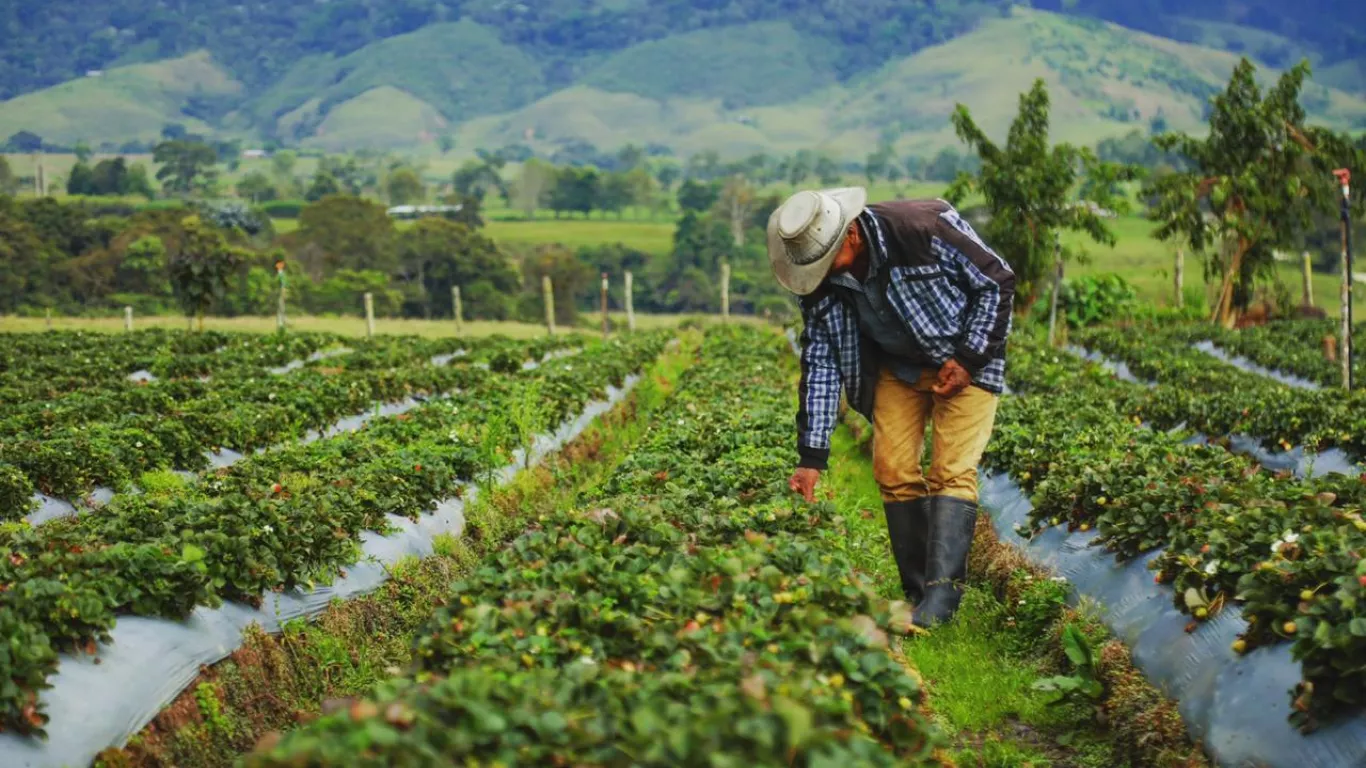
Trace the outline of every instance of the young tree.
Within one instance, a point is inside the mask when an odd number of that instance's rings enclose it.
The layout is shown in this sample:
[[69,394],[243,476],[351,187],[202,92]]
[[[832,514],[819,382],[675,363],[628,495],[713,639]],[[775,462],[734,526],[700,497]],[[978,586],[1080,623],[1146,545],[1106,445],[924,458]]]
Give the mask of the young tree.
[[69,195],[94,195],[94,179],[92,170],[84,161],[78,161],[72,168],[67,181],[66,190]]
[[868,154],[864,166],[864,172],[870,186],[881,178],[888,177],[890,172],[896,165],[895,153],[890,143],[883,142],[873,151]]
[[448,153],[453,150],[456,144],[455,138],[449,134],[442,134],[438,139],[438,145],[442,155],[450,154]]
[[411,168],[403,167],[391,172],[386,181],[386,186],[390,203],[397,205],[404,205],[424,200],[426,193],[425,187],[416,171]]
[[677,164],[671,161],[667,161],[660,163],[655,172],[655,178],[666,193],[671,191],[674,184],[678,181],[682,174],[681,170]]
[[93,151],[88,143],[84,141],[79,141],[73,149],[73,153],[77,158],[80,163],[88,163],[93,154]]
[[351,196],[333,195],[305,207],[301,212],[296,237],[301,245],[312,245],[321,255],[321,263],[316,265],[315,274],[329,274],[337,269],[374,270],[390,273],[395,271],[396,263],[393,247],[394,227],[383,206],[371,201]]
[[532,158],[523,163],[518,177],[512,188],[512,196],[515,206],[526,214],[529,219],[535,218],[536,211],[542,206],[555,178],[555,169],[547,163],[536,158]]
[[[451,287],[457,284],[465,288],[477,283],[488,286],[504,296],[510,296],[518,290],[517,275],[509,261],[494,242],[462,224],[438,218],[425,218],[416,222],[413,227],[399,234],[397,245],[400,278],[410,286],[409,295],[421,314],[426,317],[452,314]],[[465,307],[470,316],[486,317],[503,315],[499,307],[485,305],[487,296],[472,303],[469,296],[463,296]]]
[[621,219],[622,210],[633,202],[631,192],[630,182],[626,174],[618,172],[613,172],[602,175],[599,187],[597,207],[605,212],[613,212]]
[[0,195],[5,195],[12,194],[18,187],[18,179],[14,174],[8,160],[2,155],[0,155]]
[[278,198],[278,190],[275,185],[267,175],[260,171],[252,171],[244,176],[236,185],[236,189],[238,196],[256,203],[267,202]]
[[817,158],[813,167],[813,171],[822,185],[828,187],[833,186],[839,183],[841,178],[840,170],[838,165],[830,156],[823,154]]
[[170,262],[169,272],[174,293],[187,316],[198,318],[198,327],[202,332],[204,316],[214,303],[223,298],[241,260],[239,251],[229,246],[220,232],[203,222],[195,215],[183,221],[183,237],[179,251]]
[[729,178],[723,186],[716,204],[716,212],[729,224],[731,236],[737,249],[745,245],[745,234],[758,200],[754,187],[745,177],[737,174]]
[[1291,246],[1299,232],[1311,227],[1315,211],[1333,211],[1340,194],[1330,170],[1345,165],[1362,169],[1363,156],[1346,138],[1325,129],[1305,126],[1305,113],[1299,102],[1300,90],[1311,69],[1306,61],[1287,71],[1265,96],[1255,79],[1255,66],[1245,58],[1237,66],[1225,91],[1212,99],[1208,138],[1196,138],[1183,134],[1164,134],[1154,140],[1159,149],[1182,156],[1190,163],[1189,169],[1157,176],[1146,191],[1158,200],[1149,215],[1161,223],[1156,235],[1163,240],[1181,239],[1195,252],[1208,252],[1207,273],[1222,280],[1211,319],[1231,327],[1236,311],[1246,307],[1256,277],[1273,269],[1272,251]]
[[212,180],[214,166],[219,158],[214,148],[201,142],[182,140],[160,142],[154,149],[153,159],[161,166],[155,175],[167,192],[172,194],[187,195],[206,182]]
[[799,187],[813,172],[815,161],[814,157],[810,150],[800,150],[786,161],[786,180],[795,188]]
[[[975,123],[966,107],[958,104],[952,118],[958,136],[978,153],[982,168],[976,176],[961,172],[945,194],[949,202],[958,203],[973,189],[983,193],[992,216],[984,231],[986,241],[1009,263],[1016,275],[1016,294],[1023,309],[1037,297],[1039,283],[1054,267],[1055,236],[1062,230],[1081,231],[1097,242],[1113,246],[1115,237],[1101,216],[1092,207],[1073,199],[1072,193],[1085,173],[1101,180],[1091,201],[1101,208],[1123,209],[1122,203],[1109,194],[1117,182],[1133,178],[1134,169],[1098,161],[1089,150],[1066,144],[1049,147],[1049,96],[1041,78],[1019,100],[1019,113],[1010,128],[1005,147],[997,147]],[[1061,252],[1065,260],[1079,254],[1066,247]]]
[[343,189],[336,177],[320,168],[315,174],[305,195],[305,199],[311,202],[317,202],[329,196],[342,194]]
[[677,198],[680,208],[685,212],[701,212],[710,209],[716,202],[720,194],[720,186],[713,183],[703,183],[689,178],[679,187]]

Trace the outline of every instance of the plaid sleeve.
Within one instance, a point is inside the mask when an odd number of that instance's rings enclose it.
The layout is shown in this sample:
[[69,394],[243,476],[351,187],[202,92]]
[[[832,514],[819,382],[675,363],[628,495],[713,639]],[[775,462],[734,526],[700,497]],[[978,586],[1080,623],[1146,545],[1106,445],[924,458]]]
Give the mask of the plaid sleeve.
[[940,215],[940,224],[935,238],[961,278],[968,300],[964,321],[964,332],[953,356],[973,374],[979,373],[992,361],[1003,356],[1012,321],[1015,275],[1005,260],[985,245],[966,221],[952,208]]
[[841,388],[841,381],[830,332],[822,318],[807,316],[801,336],[801,375],[799,389],[799,405],[797,414],[799,466],[821,470],[826,469],[830,450],[830,439],[836,426]]

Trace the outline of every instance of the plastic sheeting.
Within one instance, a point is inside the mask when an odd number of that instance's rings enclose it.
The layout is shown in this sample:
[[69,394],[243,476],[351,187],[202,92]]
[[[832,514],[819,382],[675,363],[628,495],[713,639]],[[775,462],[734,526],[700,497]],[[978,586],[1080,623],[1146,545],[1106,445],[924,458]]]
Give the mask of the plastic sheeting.
[[[361,535],[363,558],[328,586],[282,594],[266,592],[259,610],[234,602],[215,609],[199,607],[185,622],[130,616],[120,617],[111,634],[112,642],[100,646],[97,658],[63,655],[52,685],[41,697],[50,717],[47,741],[0,733],[0,766],[7,768],[57,768],[88,765],[103,748],[122,744],[141,729],[194,680],[201,666],[218,662],[241,646],[244,629],[256,623],[269,632],[278,632],[284,622],[320,614],[333,599],[349,599],[371,592],[388,578],[388,568],[404,557],[432,555],[434,536],[444,533],[458,535],[464,527],[464,501],[450,498],[416,521],[389,515],[396,532],[386,537],[367,532]],[[589,404],[579,416],[533,443],[530,460],[534,462],[578,436],[593,420],[620,402],[640,378],[634,375],[626,379],[622,388],[608,387],[606,399]],[[519,450],[513,463],[503,469],[499,481],[510,479],[526,459]],[[464,499],[473,499],[477,489],[470,487]]]
[[1310,390],[1317,390],[1322,388],[1318,383],[1295,375],[1264,367],[1244,357],[1232,354],[1216,346],[1213,342],[1206,340],[1192,345],[1197,349],[1245,371],[1266,377],[1295,388]]
[[1245,625],[1237,606],[1230,606],[1189,634],[1183,630],[1189,619],[1174,608],[1171,588],[1155,584],[1146,564],[1158,554],[1154,552],[1124,564],[1094,544],[1095,531],[1070,534],[1063,528],[1049,528],[1031,540],[1016,534],[1016,527],[1026,525],[1031,503],[1008,476],[984,471],[981,484],[981,504],[990,511],[998,536],[1022,549],[1029,559],[1058,573],[1074,587],[1076,593],[1094,601],[1109,629],[1132,650],[1134,663],[1150,681],[1175,700],[1192,736],[1200,740],[1219,766],[1264,766],[1268,768],[1346,768],[1366,766],[1366,718],[1359,714],[1339,720],[1309,735],[1302,735],[1290,724],[1290,691],[1301,678],[1300,664],[1291,658],[1288,643],[1259,649],[1239,657],[1230,646]]

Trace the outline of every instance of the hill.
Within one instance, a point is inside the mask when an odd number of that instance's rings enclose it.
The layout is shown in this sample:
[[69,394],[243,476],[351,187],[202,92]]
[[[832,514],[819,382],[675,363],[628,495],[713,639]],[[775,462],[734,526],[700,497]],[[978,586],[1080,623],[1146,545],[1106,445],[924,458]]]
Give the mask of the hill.
[[[947,119],[957,102],[967,104],[984,129],[1001,136],[1016,110],[1017,97],[1039,76],[1049,84],[1054,104],[1055,137],[1085,143],[1143,128],[1158,117],[1174,130],[1200,130],[1207,98],[1223,87],[1239,56],[1228,52],[1179,42],[1092,20],[1017,9],[1010,18],[988,20],[971,33],[892,61],[847,83],[820,86],[797,68],[792,80],[810,88],[804,95],[796,88],[784,93],[791,98],[778,105],[750,95],[750,106],[728,102],[732,81],[688,94],[652,99],[637,85],[655,74],[642,67],[633,78],[563,89],[514,112],[474,120],[461,128],[461,146],[495,146],[533,135],[532,147],[549,152],[562,143],[578,140],[609,148],[629,142],[663,144],[684,155],[710,148],[731,155],[760,150],[785,152],[819,146],[841,156],[858,160],[884,135],[898,136],[898,149],[926,154],[958,144]],[[1341,129],[1366,130],[1366,100],[1313,82],[1305,88],[1305,102],[1315,120]],[[760,88],[780,76],[769,71],[754,79]],[[645,58],[627,50],[618,57]]]
[[192,131],[208,133],[215,129],[199,115],[208,115],[217,101],[240,97],[244,86],[203,52],[175,59],[112,69],[97,76],[89,76],[0,103],[0,138],[28,129],[52,142],[70,145],[84,139],[133,140],[154,140],[167,123],[181,123]]
[[[1303,102],[1315,120],[1341,129],[1366,130],[1366,88],[1356,59],[1331,60],[1294,38],[1250,26],[1190,16],[1167,16],[1161,27],[1189,43],[1085,17],[979,3],[973,20],[951,19],[917,35],[897,36],[910,18],[904,8],[883,27],[854,36],[837,27],[816,29],[821,18],[804,0],[785,19],[761,18],[769,12],[743,1],[739,20],[688,17],[673,34],[615,29],[607,3],[580,21],[584,33],[569,39],[551,11],[513,34],[503,18],[471,12],[458,21],[436,21],[359,46],[346,54],[316,53],[297,58],[277,75],[247,84],[232,77],[232,67],[204,50],[181,58],[111,69],[101,78],[83,78],[0,103],[0,139],[24,128],[57,145],[113,143],[153,137],[165,123],[181,122],[192,130],[334,151],[366,147],[430,151],[439,136],[451,134],[462,152],[523,142],[546,154],[585,143],[606,151],[627,143],[662,145],[682,155],[712,148],[726,155],[818,147],[857,160],[883,137],[893,137],[901,150],[926,154],[958,145],[947,120],[956,102],[967,104],[987,130],[1002,133],[1019,95],[1038,76],[1050,83],[1057,137],[1087,144],[1157,123],[1188,131],[1201,127],[1207,98],[1222,87],[1241,50],[1282,66],[1310,54],[1324,75],[1306,88]],[[682,7],[671,0],[658,6],[657,26]],[[637,41],[612,49],[610,41]]]

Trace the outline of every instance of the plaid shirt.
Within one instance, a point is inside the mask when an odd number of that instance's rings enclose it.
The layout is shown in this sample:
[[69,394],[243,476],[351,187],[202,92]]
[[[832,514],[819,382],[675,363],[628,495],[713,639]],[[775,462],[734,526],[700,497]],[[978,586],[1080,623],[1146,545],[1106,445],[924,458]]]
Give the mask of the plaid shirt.
[[[955,209],[943,200],[880,204],[871,206],[859,218],[878,271],[890,269],[887,300],[925,353],[937,366],[953,358],[968,370],[975,385],[998,394],[1004,389],[1005,341],[1010,329],[1015,277],[1006,262],[985,245]],[[802,371],[797,420],[801,466],[825,469],[842,390],[854,408],[871,420],[879,347],[861,336],[854,308],[829,281],[801,302],[804,328],[800,337]]]

